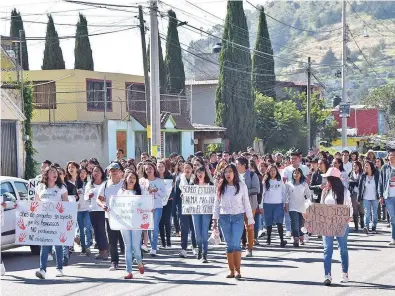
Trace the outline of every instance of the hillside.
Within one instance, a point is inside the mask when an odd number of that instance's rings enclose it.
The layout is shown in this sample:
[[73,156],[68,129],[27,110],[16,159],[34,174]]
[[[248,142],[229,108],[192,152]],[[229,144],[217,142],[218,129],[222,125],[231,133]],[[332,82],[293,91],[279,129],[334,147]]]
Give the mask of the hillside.
[[[335,73],[341,69],[342,30],[341,17],[342,19],[341,3],[337,1],[273,1],[265,5],[265,12],[273,18],[266,16],[275,57],[277,80],[291,80],[306,81],[306,76],[304,72],[305,64],[297,61],[306,62],[309,55],[312,59],[313,64],[312,68],[318,79],[325,84],[328,100],[335,95],[340,95],[341,79],[336,77]],[[373,1],[347,2],[347,22],[350,32],[347,45],[349,62],[347,71],[349,100],[357,104],[369,89],[395,80],[395,6],[395,2]],[[255,43],[259,12],[245,1],[244,8],[248,20],[251,48]],[[219,41],[214,38],[208,38],[199,40],[190,44],[190,49],[201,52],[204,48],[208,53],[214,44]],[[221,36],[221,25],[212,28],[213,35]],[[289,63],[290,59],[295,61]]]

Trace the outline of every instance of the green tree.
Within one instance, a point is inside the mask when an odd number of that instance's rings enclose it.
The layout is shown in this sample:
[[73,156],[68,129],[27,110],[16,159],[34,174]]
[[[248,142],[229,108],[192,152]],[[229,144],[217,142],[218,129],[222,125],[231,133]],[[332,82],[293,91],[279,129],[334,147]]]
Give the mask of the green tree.
[[[167,89],[166,84],[166,66],[164,61],[162,48],[161,43],[161,39],[158,31],[158,41],[159,61],[159,69],[160,89],[160,93],[166,93]],[[150,43],[148,43],[147,54],[146,53],[148,71],[150,71]]]
[[273,51],[271,43],[267,25],[265,12],[263,7],[260,8],[259,21],[255,49],[252,60],[252,69],[253,67],[252,80],[253,90],[261,93],[267,96],[275,98],[276,97],[275,88],[275,71],[274,64]]
[[89,39],[88,31],[88,27],[86,17],[80,13],[79,16],[79,20],[77,24],[75,44],[74,54],[75,56],[75,63],[74,68],[76,69],[89,70],[94,71],[94,64],[92,55],[92,51]]
[[255,101],[254,106],[255,104],[256,131],[257,137],[263,141],[264,148],[266,147],[272,138],[276,130],[276,123],[274,119],[275,105],[275,101],[273,98],[265,96],[260,93],[256,93]]
[[[29,70],[28,52],[27,47],[24,28],[23,21],[19,12],[14,8],[11,13],[10,38],[11,37],[13,37],[18,39],[19,41],[19,31],[21,30],[23,31],[22,38],[21,43],[22,41],[22,65],[21,65],[24,70]],[[20,56],[20,47],[18,42],[15,49],[18,59]],[[18,64],[20,64],[20,60],[18,60]]]
[[167,35],[166,42],[166,56],[165,60],[166,70],[166,75],[167,93],[172,94],[185,94],[185,75],[180,43],[179,38],[177,26],[178,26],[178,21],[175,13],[172,9],[168,11],[169,22]]
[[337,62],[337,60],[338,60],[334,54],[334,53],[331,48],[326,52],[326,53],[321,62],[322,65],[331,65]]
[[24,178],[28,180],[35,177],[36,173],[35,169],[38,163],[34,159],[35,150],[33,146],[31,123],[33,115],[33,99],[32,88],[29,84],[25,84],[23,91],[24,109],[24,114],[26,118],[24,122],[24,129],[25,133],[29,138],[25,142],[24,147],[25,145],[25,174]]
[[56,30],[54,24],[52,16],[49,13],[48,18],[45,46],[42,70],[65,69],[65,63],[63,57],[62,51],[59,42],[59,38]]
[[341,134],[338,130],[338,125],[337,121],[333,120],[330,120],[326,122],[321,130],[320,134],[321,136],[321,140],[327,142],[330,146],[332,142],[341,136]]
[[222,48],[219,59],[220,69],[219,80],[216,95],[216,124],[227,128],[226,136],[230,141],[230,150],[235,151],[242,150],[253,143],[255,131],[254,106],[254,99],[251,89],[251,58],[249,50],[249,37],[247,24],[243,8],[243,1],[228,1],[227,6],[227,12],[222,42]]

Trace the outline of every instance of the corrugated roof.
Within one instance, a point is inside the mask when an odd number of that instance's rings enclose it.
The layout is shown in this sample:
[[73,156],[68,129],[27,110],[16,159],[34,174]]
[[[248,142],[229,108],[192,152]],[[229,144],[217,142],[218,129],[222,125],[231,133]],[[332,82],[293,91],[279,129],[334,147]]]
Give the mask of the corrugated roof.
[[226,128],[222,127],[209,125],[194,123],[192,123],[193,126],[196,131],[226,131]]

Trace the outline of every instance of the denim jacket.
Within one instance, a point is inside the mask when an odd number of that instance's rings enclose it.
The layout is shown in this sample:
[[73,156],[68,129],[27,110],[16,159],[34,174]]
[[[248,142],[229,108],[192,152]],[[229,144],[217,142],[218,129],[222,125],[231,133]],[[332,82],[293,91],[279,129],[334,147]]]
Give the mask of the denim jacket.
[[391,165],[389,164],[385,164],[382,168],[380,174],[378,190],[379,197],[383,197],[386,199],[388,198],[389,186],[390,179],[392,171]]

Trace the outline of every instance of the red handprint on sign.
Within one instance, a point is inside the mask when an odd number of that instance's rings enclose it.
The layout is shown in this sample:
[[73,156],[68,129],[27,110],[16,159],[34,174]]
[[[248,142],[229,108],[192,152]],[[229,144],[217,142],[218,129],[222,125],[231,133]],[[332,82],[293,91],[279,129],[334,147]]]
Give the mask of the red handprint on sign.
[[66,227],[67,231],[70,231],[71,230],[73,225],[73,221],[71,220],[69,220]]
[[62,244],[63,243],[67,240],[67,237],[65,233],[61,233],[61,235],[59,236],[59,240]]
[[18,241],[20,242],[24,242],[24,240],[25,240],[27,235],[25,234],[27,233],[21,233],[19,236]]
[[60,202],[59,201],[56,207],[56,208],[61,215],[64,211],[64,208],[62,203]]
[[150,225],[150,223],[144,223],[146,224],[142,224],[140,225],[141,229],[148,229]]
[[27,229],[26,228],[26,225],[25,227],[24,222],[22,218],[20,218],[20,219],[17,223],[18,227],[23,230]]
[[30,211],[34,213],[37,209],[39,205],[39,203],[37,202],[32,202],[30,206]]
[[144,214],[143,213],[142,218],[144,221],[147,220],[148,220],[148,214]]

